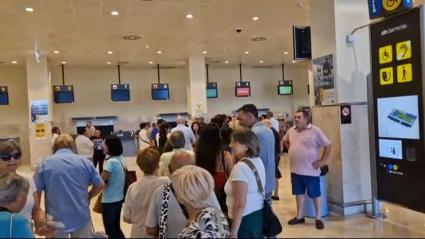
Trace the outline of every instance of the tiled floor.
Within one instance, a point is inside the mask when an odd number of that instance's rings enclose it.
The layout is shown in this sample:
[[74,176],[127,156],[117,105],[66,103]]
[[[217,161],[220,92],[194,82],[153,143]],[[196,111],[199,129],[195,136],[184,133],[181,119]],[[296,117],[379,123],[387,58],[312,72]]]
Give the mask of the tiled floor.
[[[366,238],[377,237],[396,237],[401,238],[412,237],[421,238],[425,237],[425,218],[423,214],[412,212],[404,212],[405,221],[411,221],[416,223],[415,227],[407,227],[391,222],[387,219],[372,219],[362,214],[346,217],[331,214],[324,219],[325,225],[325,229],[320,231],[315,229],[313,219],[308,219],[305,225],[288,226],[286,222],[295,216],[296,210],[295,199],[290,193],[290,184],[287,160],[283,159],[280,166],[283,174],[280,185],[280,201],[274,201],[273,206],[284,227],[284,232],[277,237],[299,237],[303,238],[314,237],[321,237],[326,238],[333,237],[337,238],[346,237],[362,237]],[[103,231],[103,226],[100,214],[92,213],[93,223],[96,231]],[[389,213],[390,211],[397,217],[400,213],[398,208],[387,204],[382,207]],[[134,158],[128,158],[128,165],[129,169],[137,169],[138,177],[142,176],[140,170],[136,167]],[[129,236],[131,226],[122,222],[122,228],[126,236]]]

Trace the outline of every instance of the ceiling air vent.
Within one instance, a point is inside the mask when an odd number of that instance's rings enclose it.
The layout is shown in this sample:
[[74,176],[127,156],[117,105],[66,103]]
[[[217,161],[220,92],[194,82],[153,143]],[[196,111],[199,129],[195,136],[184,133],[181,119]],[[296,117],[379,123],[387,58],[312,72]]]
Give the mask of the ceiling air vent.
[[250,40],[254,42],[266,41],[267,39],[267,37],[252,37]]
[[122,37],[124,38],[122,39],[129,40],[137,40],[141,39],[141,36],[137,35],[127,35]]
[[252,66],[252,68],[273,68],[273,66],[271,65],[259,65],[255,66]]
[[213,64],[219,64],[223,62],[220,60],[209,60],[208,63]]

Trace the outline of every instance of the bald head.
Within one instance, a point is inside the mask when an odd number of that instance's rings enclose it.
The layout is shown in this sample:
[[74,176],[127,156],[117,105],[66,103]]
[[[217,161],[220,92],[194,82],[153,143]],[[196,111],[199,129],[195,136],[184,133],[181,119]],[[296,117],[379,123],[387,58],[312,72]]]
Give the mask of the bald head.
[[190,165],[195,165],[195,161],[193,156],[190,153],[183,151],[179,152],[176,152],[171,158],[171,160],[169,166],[169,170],[171,174],[175,171],[185,166]]
[[181,116],[177,116],[176,121],[177,124],[185,124],[185,119]]

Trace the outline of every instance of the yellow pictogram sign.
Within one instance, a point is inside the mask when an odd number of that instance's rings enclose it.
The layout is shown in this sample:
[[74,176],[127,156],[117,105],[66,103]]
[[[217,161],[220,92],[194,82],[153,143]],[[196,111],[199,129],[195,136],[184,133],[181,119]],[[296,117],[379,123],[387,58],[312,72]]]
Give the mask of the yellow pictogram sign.
[[388,67],[380,70],[380,85],[389,85],[394,83],[393,67]]
[[46,135],[46,125],[44,124],[36,124],[36,127],[35,132],[36,138],[44,138]]
[[413,78],[412,77],[412,64],[408,63],[410,64],[401,65],[397,66],[397,82],[399,83],[403,83],[412,82]]
[[389,45],[379,48],[379,63],[382,64],[388,63],[392,62],[392,46],[390,45]]
[[400,5],[402,1],[403,0],[382,0],[382,4],[384,9],[387,11],[393,11],[397,9]]
[[408,41],[400,42],[396,44],[396,50],[397,60],[399,61],[403,60],[410,59],[412,55],[411,46],[411,42],[409,39]]

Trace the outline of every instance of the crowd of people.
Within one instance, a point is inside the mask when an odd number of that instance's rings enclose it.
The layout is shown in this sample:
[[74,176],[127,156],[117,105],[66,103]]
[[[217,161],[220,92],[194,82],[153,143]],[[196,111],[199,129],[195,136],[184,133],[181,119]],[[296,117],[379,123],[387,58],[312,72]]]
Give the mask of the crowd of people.
[[[305,193],[314,200],[316,211],[315,227],[323,230],[324,225],[320,217],[320,187],[319,182],[320,168],[327,164],[330,156],[330,142],[320,129],[311,124],[311,113],[305,109],[295,112],[294,127],[285,122],[284,133],[271,112],[261,117],[255,105],[247,104],[238,109],[236,118],[223,115],[215,115],[208,124],[202,117],[196,118],[189,128],[183,117],[177,117],[175,128],[163,120],[153,123],[145,122],[140,124],[140,129],[136,136],[140,147],[135,161],[144,175],[126,189],[126,166],[122,142],[118,136],[112,135],[102,138],[101,133],[89,121],[86,128],[79,128],[77,138],[63,133],[57,127],[53,127],[53,155],[40,162],[33,176],[20,175],[17,170],[21,163],[22,150],[16,142],[10,141],[0,142],[0,237],[33,237],[34,233],[48,237],[90,238],[94,236],[89,205],[91,200],[99,200],[105,232],[109,238],[125,238],[120,226],[121,220],[132,225],[130,237],[143,238],[149,237],[162,238],[259,238],[264,237],[264,203],[272,204],[272,200],[279,200],[278,183],[281,173],[278,168],[281,152],[288,152],[291,166],[292,193],[296,196],[297,215],[287,223],[293,225],[305,222],[302,209]],[[45,212],[39,204],[44,193]],[[321,157],[319,152],[322,147],[324,151]]]

